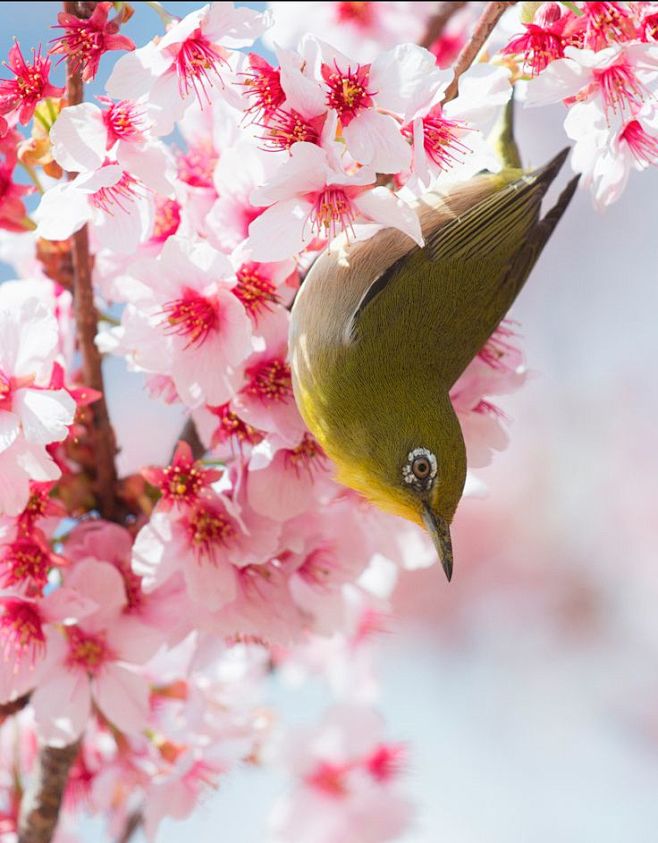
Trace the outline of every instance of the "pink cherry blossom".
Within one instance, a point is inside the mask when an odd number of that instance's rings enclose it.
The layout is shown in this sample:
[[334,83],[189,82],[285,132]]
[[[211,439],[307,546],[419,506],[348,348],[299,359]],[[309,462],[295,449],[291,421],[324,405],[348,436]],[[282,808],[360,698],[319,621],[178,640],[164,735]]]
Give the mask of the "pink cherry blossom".
[[152,42],[123,57],[116,65],[107,84],[108,93],[114,98],[136,100],[143,97],[156,109],[159,133],[166,134],[171,130],[174,120],[179,118],[195,98],[203,105],[209,105],[212,97],[227,92],[227,84],[223,77],[230,72],[229,58],[233,49],[251,45],[268,25],[268,17],[245,7],[234,8],[233,3],[218,3],[214,2],[194,11],[170,27],[167,33],[156,44]]
[[130,734],[139,733],[145,724],[148,713],[148,685],[132,663],[135,645],[120,627],[100,625],[87,620],[66,628],[61,632],[54,628],[46,637],[46,656],[42,664],[39,685],[31,699],[39,732],[43,740],[54,746],[66,745],[80,737],[92,712],[92,703],[118,728]]
[[190,599],[209,610],[216,610],[236,599],[238,568],[266,562],[277,551],[280,526],[270,519],[258,515],[249,508],[240,505],[226,495],[216,494],[196,504],[172,519],[165,512],[156,510],[149,524],[142,528],[135,542],[133,558],[133,570],[142,577],[145,588],[149,590],[165,582],[178,572],[182,571]]
[[286,759],[296,780],[296,787],[292,794],[278,802],[270,818],[273,841],[287,841],[292,835],[301,843],[337,843],[350,835],[356,835],[364,843],[393,840],[405,831],[411,819],[411,805],[399,791],[398,780],[404,768],[405,750],[401,745],[382,741],[382,720],[375,712],[366,708],[346,706],[336,706],[329,710],[318,727],[301,729],[289,734]]
[[89,81],[96,77],[101,56],[108,51],[117,50],[135,50],[135,44],[131,39],[119,34],[120,16],[109,22],[108,17],[112,4],[107,2],[96,3],[92,15],[85,21],[75,15],[64,12],[58,13],[58,24],[56,28],[64,30],[63,34],[54,39],[54,45],[51,49],[50,53],[59,53],[73,61],[76,70],[82,70],[83,81]]
[[44,194],[34,216],[37,223],[37,235],[49,240],[64,240],[88,223],[93,223],[94,238],[101,247],[128,254],[134,251],[140,243],[147,240],[151,228],[152,204],[147,190],[141,182],[118,164],[107,162],[95,171],[82,172],[71,182],[54,186]]
[[658,48],[650,44],[634,44],[609,47],[596,52],[570,47],[565,48],[565,58],[555,61],[538,77],[529,84],[526,102],[530,105],[539,105],[575,97],[579,101],[595,98],[601,105],[609,119],[614,114],[626,115],[640,107],[651,94],[647,86],[658,78]]
[[19,44],[15,42],[9,52],[9,61],[5,66],[13,73],[15,78],[0,80],[0,136],[5,135],[7,131],[7,117],[14,117],[24,125],[31,119],[39,102],[46,97],[59,97],[64,93],[64,89],[53,85],[49,82],[50,60],[42,56],[40,51],[33,51],[33,60],[31,65],[26,62]]
[[0,513],[19,515],[29,499],[29,480],[42,482],[58,479],[60,471],[46,450],[47,445],[65,440],[75,412],[75,402],[66,390],[48,388],[58,343],[57,323],[54,317],[39,300],[32,298],[23,299],[15,310],[3,305],[3,297],[0,291],[0,333],[3,339],[0,349],[0,478]]
[[658,117],[653,105],[644,106],[617,127],[608,126],[603,113],[597,108],[595,103],[585,103],[572,106],[565,122],[566,132],[575,142],[572,158],[572,167],[583,174],[583,186],[591,191],[593,202],[597,208],[602,209],[618,199],[625,188],[632,170],[642,171],[648,167],[658,165]]
[[424,2],[334,2],[309,2],[305,3],[273,2],[269,6],[273,13],[273,25],[265,34],[265,40],[270,48],[276,46],[295,47],[303,35],[310,32],[343,49],[358,61],[365,62],[371,61],[382,50],[404,42],[418,42],[422,37],[431,9]]
[[287,344],[289,316],[285,309],[278,307],[262,317],[258,325],[258,337],[264,340],[264,350],[255,351],[244,363],[242,373],[244,384],[232,400],[232,409],[240,419],[256,430],[275,433],[284,441],[296,447],[306,430],[295,404],[292,388],[292,379],[287,357]]
[[165,195],[172,193],[174,181],[174,160],[163,145],[149,136],[147,112],[129,101],[115,103],[105,98],[101,98],[107,108],[103,111],[92,103],[85,103],[65,109],[54,124],[50,134],[53,145],[53,156],[64,169],[74,172],[97,171],[106,165],[108,159],[115,162],[149,188]]
[[232,268],[227,258],[204,243],[191,243],[185,238],[169,237],[157,259],[148,259],[131,269],[131,302],[124,312],[121,327],[113,332],[117,344],[112,350],[125,354],[137,369],[170,376],[181,399],[191,407],[205,403],[220,404],[231,398],[237,389],[237,369],[252,350],[251,323],[240,301],[231,291],[235,284]]
[[282,260],[299,252],[317,236],[331,240],[339,234],[353,235],[355,224],[361,219],[400,229],[417,243],[422,244],[422,237],[416,215],[402,200],[398,199],[387,189],[375,186],[375,173],[365,167],[350,175],[332,165],[326,151],[310,143],[295,143],[291,149],[290,159],[283,164],[268,185],[255,191],[252,197],[253,204],[270,206],[249,225],[249,243],[253,258],[260,261]]
[[247,485],[248,500],[257,512],[277,520],[286,520],[297,516],[308,510],[312,500],[317,499],[317,505],[336,494],[336,487],[331,481],[333,468],[319,445],[309,433],[305,432],[297,445],[293,447],[287,442],[278,439],[275,434],[255,445],[251,452]]

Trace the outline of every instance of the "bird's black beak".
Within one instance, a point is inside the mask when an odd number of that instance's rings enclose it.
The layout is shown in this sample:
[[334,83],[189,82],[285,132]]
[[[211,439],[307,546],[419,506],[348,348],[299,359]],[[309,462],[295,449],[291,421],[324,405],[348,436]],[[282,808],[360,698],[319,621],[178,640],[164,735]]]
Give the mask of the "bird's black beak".
[[448,522],[432,510],[429,504],[425,502],[423,510],[423,520],[426,527],[432,538],[444,571],[449,582],[452,578],[453,564],[453,557],[451,537]]

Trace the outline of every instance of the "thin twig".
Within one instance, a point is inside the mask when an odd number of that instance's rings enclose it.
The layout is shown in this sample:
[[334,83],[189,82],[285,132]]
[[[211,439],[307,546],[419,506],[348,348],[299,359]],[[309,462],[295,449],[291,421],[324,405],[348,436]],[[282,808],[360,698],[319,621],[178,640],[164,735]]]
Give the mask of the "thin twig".
[[123,830],[118,838],[117,837],[116,843],[129,843],[133,836],[139,829],[142,825],[144,820],[143,815],[141,811],[135,811],[127,817]]
[[466,2],[441,2],[437,11],[429,20],[424,34],[422,38],[419,42],[420,46],[429,49],[442,34],[451,18],[467,4]]
[[79,748],[79,741],[68,746],[61,748],[46,746],[40,749],[36,765],[36,771],[22,800],[19,827],[18,843],[50,843],[55,831],[70,768],[76,758]]
[[184,441],[190,446],[194,460],[199,460],[203,458],[207,450],[200,438],[194,420],[189,416],[176,441]]
[[[98,327],[98,322],[92,286],[88,228],[85,226],[73,235],[72,253],[74,270],[73,293],[77,338],[82,360],[82,376],[84,384],[101,393],[101,398],[89,407],[92,417],[91,434],[96,463],[95,490],[97,496],[99,513],[105,518],[113,521],[117,515],[117,472],[115,463],[116,441],[110,421],[105,395],[101,355],[95,343]],[[67,101],[70,106],[80,104],[84,97],[82,73],[70,59],[67,68]],[[87,18],[92,14],[95,2],[64,2],[65,12]],[[69,179],[74,178],[74,174],[69,173]]]
[[459,92],[459,79],[463,74],[473,63],[500,19],[508,7],[515,4],[515,0],[505,2],[488,2],[476,25],[475,29],[471,37],[459,53],[454,66],[454,76],[446,91],[443,102],[447,102],[455,98]]
[[[117,513],[117,475],[114,459],[116,451],[114,436],[105,402],[101,358],[95,343],[97,331],[97,316],[93,294],[88,233],[86,225],[72,237],[73,286],[76,333],[82,361],[82,375],[84,384],[101,393],[101,397],[91,408],[93,420],[91,434],[96,460],[96,488],[99,510],[104,517],[112,519]],[[29,787],[22,799],[19,823],[18,843],[50,843],[55,832],[70,769],[79,751],[80,741],[64,747],[41,746],[38,754]],[[69,57],[67,64],[66,92],[68,105],[77,105],[83,101],[84,89],[81,73]],[[97,2],[64,2],[64,11],[82,18],[90,18]],[[69,172],[69,179],[75,178]]]
[[12,701],[0,705],[0,725],[9,717],[14,715],[21,711],[28,705],[30,698],[30,694],[28,693]]

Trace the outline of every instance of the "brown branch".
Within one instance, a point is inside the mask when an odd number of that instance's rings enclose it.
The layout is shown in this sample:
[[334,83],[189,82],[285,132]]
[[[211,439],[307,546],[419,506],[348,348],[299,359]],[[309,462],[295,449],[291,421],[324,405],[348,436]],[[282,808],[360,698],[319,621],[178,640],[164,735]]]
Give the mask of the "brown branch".
[[0,726],[9,717],[21,711],[28,705],[30,698],[30,692],[16,699],[0,705]]
[[505,2],[489,2],[483,11],[469,40],[464,46],[457,57],[454,67],[454,76],[446,91],[443,102],[447,102],[455,98],[459,92],[459,79],[463,74],[473,63],[500,19],[508,7],[515,4],[515,0]]
[[49,747],[42,747],[37,760],[36,772],[22,800],[19,827],[18,843],[50,843],[56,828],[63,796],[67,781],[69,770],[77,755],[79,748],[79,741],[63,748]]
[[141,811],[135,811],[127,817],[123,830],[118,838],[117,837],[116,843],[129,843],[133,836],[139,829],[143,823],[144,819]]
[[419,42],[419,45],[429,49],[442,34],[451,18],[467,4],[466,2],[441,2],[437,11],[429,20],[424,34],[422,38]]
[[[85,385],[101,393],[101,398],[89,407],[92,417],[90,436],[95,458],[95,491],[101,516],[114,521],[117,516],[117,473],[115,464],[116,442],[109,416],[105,395],[101,355],[95,343],[98,327],[98,323],[92,286],[88,228],[84,227],[72,236],[72,253],[74,274],[73,283],[74,308],[77,338],[82,360],[82,378]],[[79,105],[84,99],[84,89],[81,71],[70,58],[67,65],[67,105]],[[65,12],[87,19],[93,12],[96,2],[64,2]],[[69,173],[69,180],[76,175]]]
[[[105,399],[101,357],[95,343],[98,327],[91,275],[91,261],[87,226],[72,236],[73,289],[76,335],[82,362],[82,380],[85,385],[101,393],[101,398],[91,406],[92,420],[90,434],[96,460],[95,485],[99,511],[105,518],[114,519],[117,513],[117,474],[114,460],[116,447]],[[21,802],[18,843],[50,843],[55,832],[70,768],[79,752],[80,740],[61,748],[46,746],[40,748],[29,786]],[[66,93],[68,106],[80,104],[85,96],[81,71],[69,57],[67,64]],[[64,2],[64,11],[82,18],[90,18],[97,2]],[[68,173],[69,181],[76,175]]]
[[199,460],[203,458],[207,450],[200,438],[194,420],[189,416],[176,442],[182,441],[186,442],[190,447],[195,460]]

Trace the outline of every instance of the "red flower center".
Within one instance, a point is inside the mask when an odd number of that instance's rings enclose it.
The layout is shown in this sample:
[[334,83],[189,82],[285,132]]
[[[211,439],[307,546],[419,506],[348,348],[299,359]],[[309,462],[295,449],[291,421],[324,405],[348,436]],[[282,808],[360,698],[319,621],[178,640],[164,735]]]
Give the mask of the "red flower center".
[[633,111],[633,106],[639,106],[647,93],[643,86],[637,78],[632,67],[625,62],[600,70],[594,69],[594,76],[600,86],[607,114],[610,112],[623,114],[625,110]]
[[[467,155],[471,150],[460,139],[458,133],[467,129],[464,123],[446,117],[442,112],[441,106],[438,106],[422,119],[423,133],[423,145],[428,157],[444,172],[457,163],[462,163],[463,156]],[[413,132],[411,124],[410,124],[403,129],[403,134],[411,139]]]
[[170,199],[160,196],[156,196],[155,201],[155,216],[153,226],[153,231],[151,237],[151,241],[161,243],[177,232],[181,220],[180,205],[176,200]]
[[299,113],[294,110],[286,111],[279,109],[271,114],[264,125],[265,133],[261,139],[266,142],[266,149],[275,151],[280,150],[288,151],[294,143],[301,142],[318,143],[320,138],[320,124],[324,118],[315,118],[308,123]]
[[0,406],[6,410],[10,409],[12,388],[11,379],[0,370]]
[[251,317],[256,318],[264,311],[271,309],[271,305],[279,301],[274,284],[256,269],[253,264],[243,264],[237,272],[237,285],[232,289],[234,293],[242,303]]
[[218,68],[222,64],[228,65],[223,51],[214,45],[198,29],[182,43],[176,57],[174,66],[179,79],[179,92],[182,98],[193,92],[201,106],[211,101],[207,89],[214,86],[216,82],[222,83]]
[[247,393],[256,397],[265,402],[281,403],[289,400],[292,395],[292,383],[290,370],[284,359],[275,358],[251,367],[246,370],[246,375],[248,383],[245,389]]
[[213,448],[226,442],[231,439],[237,440],[239,446],[245,443],[250,444],[256,444],[263,440],[263,434],[241,419],[230,409],[230,403],[225,404],[217,407],[208,408],[218,419],[219,423],[217,428],[213,434],[212,443]]
[[106,187],[102,187],[90,196],[90,202],[95,207],[110,215],[117,207],[126,213],[128,210],[127,205],[135,201],[138,195],[138,182],[133,176],[124,171],[118,181],[113,185]]
[[103,635],[86,633],[77,627],[67,627],[66,632],[69,646],[69,650],[66,660],[67,667],[72,668],[83,669],[92,676],[97,675],[105,662],[113,658],[113,654],[107,644]]
[[361,28],[367,28],[373,21],[374,16],[371,2],[340,2],[336,3],[336,14],[339,22],[344,23],[352,23]]
[[349,765],[340,765],[332,762],[324,761],[320,761],[312,772],[305,777],[306,784],[326,795],[339,798],[347,795],[348,791],[347,784],[345,780],[349,769]]
[[353,224],[356,217],[356,213],[351,201],[344,189],[336,187],[326,187],[325,189],[317,193],[309,218],[313,232],[318,236],[327,239],[332,239],[342,232],[348,234],[353,232]]
[[27,583],[39,589],[43,588],[48,582],[48,573],[52,564],[50,556],[40,545],[28,538],[20,538],[6,546],[5,554],[2,563],[4,569],[1,575],[3,583],[9,586]]
[[366,768],[370,774],[376,781],[384,783],[389,781],[399,774],[404,760],[405,750],[403,746],[398,744],[381,744],[375,748],[373,752],[365,760],[365,764]]
[[305,433],[300,444],[293,449],[286,450],[285,455],[285,465],[293,470],[299,475],[302,471],[306,471],[312,475],[314,471],[323,467],[326,463],[326,458],[324,452],[319,444],[310,433]]
[[147,127],[145,113],[132,102],[128,100],[123,100],[113,104],[107,97],[99,97],[99,101],[109,105],[102,115],[104,123],[108,132],[108,148],[118,140],[142,141],[143,134]]
[[163,480],[160,487],[164,497],[175,504],[190,504],[196,501],[204,485],[203,471],[196,468],[194,464],[187,466],[173,464],[163,469]]
[[190,146],[186,154],[179,154],[177,162],[178,166],[178,177],[184,182],[195,187],[212,188],[214,170],[219,157],[211,143],[207,142]]
[[165,304],[163,308],[164,320],[168,332],[187,338],[186,348],[202,345],[211,333],[218,331],[219,317],[217,306],[214,302],[207,298],[191,292],[180,299]]
[[216,546],[225,547],[227,543],[235,533],[235,526],[226,515],[204,506],[195,508],[187,520],[187,531],[195,552],[200,555],[210,555]]
[[8,599],[0,603],[0,636],[2,640],[0,650],[3,654],[5,661],[15,662],[27,658],[33,666],[36,660],[45,650],[45,640],[40,616],[34,604],[25,601],[14,599]]
[[279,69],[273,67],[266,61],[256,54],[251,54],[249,58],[251,70],[242,74],[245,78],[242,84],[244,86],[247,97],[252,101],[246,113],[268,117],[284,103],[286,97],[281,85]]
[[358,65],[354,71],[350,68],[344,71],[340,70],[336,63],[333,70],[328,64],[323,64],[321,70],[323,78],[328,88],[327,101],[328,106],[338,112],[340,118],[343,125],[348,125],[361,109],[371,107],[373,93],[368,91],[368,81],[370,65]]
[[619,137],[620,141],[626,142],[632,154],[638,162],[644,166],[658,164],[658,137],[648,134],[638,120],[631,120],[624,128]]

